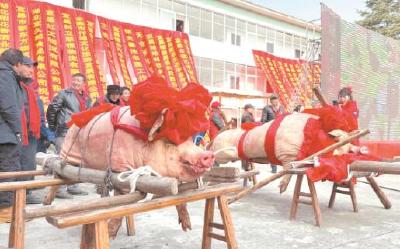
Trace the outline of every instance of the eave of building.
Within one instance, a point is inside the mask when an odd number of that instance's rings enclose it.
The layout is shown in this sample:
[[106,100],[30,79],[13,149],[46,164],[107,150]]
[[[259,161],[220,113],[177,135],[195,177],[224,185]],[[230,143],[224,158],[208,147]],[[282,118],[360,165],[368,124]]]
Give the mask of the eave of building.
[[281,13],[264,7],[250,2],[245,0],[217,0],[219,1],[229,5],[244,9],[264,16],[285,22],[292,25],[302,28],[307,29],[313,29],[318,32],[321,32],[321,26],[316,24],[315,24]]

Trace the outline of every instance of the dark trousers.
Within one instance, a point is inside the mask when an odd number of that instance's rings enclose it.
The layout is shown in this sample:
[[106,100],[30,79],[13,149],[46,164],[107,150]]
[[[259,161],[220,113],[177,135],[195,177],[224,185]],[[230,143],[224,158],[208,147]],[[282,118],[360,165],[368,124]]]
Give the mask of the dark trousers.
[[[21,170],[20,161],[20,145],[16,144],[6,143],[8,144],[0,144],[0,172],[6,172],[19,171]],[[14,196],[13,192],[0,192],[0,207],[7,207],[13,205],[14,200]],[[9,178],[7,179],[0,179],[0,182],[10,182],[18,180],[14,178]]]
[[[36,159],[37,146],[38,140],[33,136],[29,136],[29,144],[25,146],[23,145],[21,146],[20,159],[21,170],[24,171],[29,171],[36,170],[36,164],[35,157]],[[32,176],[27,177],[19,178],[19,181],[23,181],[32,180],[35,178]]]

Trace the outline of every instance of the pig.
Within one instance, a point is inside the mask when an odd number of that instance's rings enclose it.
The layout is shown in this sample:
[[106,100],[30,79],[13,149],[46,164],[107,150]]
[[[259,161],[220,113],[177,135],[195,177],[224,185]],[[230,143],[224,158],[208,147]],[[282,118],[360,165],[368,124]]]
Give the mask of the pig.
[[[275,141],[275,155],[278,160],[281,161],[284,169],[290,168],[290,162],[296,161],[302,146],[305,138],[304,131],[306,125],[310,119],[319,120],[318,116],[312,114],[302,113],[293,113],[285,117],[277,130]],[[221,163],[226,163],[230,161],[240,160],[238,154],[238,150],[237,150],[240,138],[245,131],[241,129],[233,129],[219,133],[207,148],[215,153],[216,162]],[[243,150],[246,157],[256,162],[265,163],[269,163],[264,147],[265,136],[273,121],[271,121],[260,126],[255,127],[248,132],[243,142]],[[290,175],[285,175],[280,184],[280,191],[281,193],[285,191],[290,180]],[[350,150],[355,150],[356,148],[349,146],[345,146],[334,152],[337,154],[342,154],[346,153]],[[335,131],[330,135],[343,137],[347,135],[347,133],[343,131]]]
[[[129,167],[136,168],[146,165],[150,165],[156,172],[163,176],[174,177],[181,181],[192,181],[200,176],[214,164],[214,154],[210,151],[205,151],[194,144],[191,138],[181,144],[176,145],[165,139],[161,139],[154,141],[144,141],[121,129],[114,129],[110,119],[111,113],[107,112],[97,116],[81,129],[76,126],[72,126],[69,130],[65,138],[61,153],[61,157],[71,164],[99,170],[106,170],[110,166],[113,171],[118,172],[129,171]],[[140,122],[130,115],[130,108],[127,106],[120,108],[118,120],[119,124],[131,125],[140,128]],[[162,114],[156,122],[148,135],[150,140],[161,126],[163,121]]]
[[[181,181],[192,181],[198,178],[206,171],[213,166],[215,158],[213,152],[204,150],[194,144],[191,138],[184,142],[178,145],[172,143],[165,139],[153,140],[159,129],[163,124],[165,112],[169,111],[165,109],[149,132],[146,141],[143,140],[121,129],[115,129],[111,121],[111,112],[100,114],[91,120],[88,124],[81,128],[74,125],[69,129],[64,141],[60,155],[63,158],[70,164],[104,171],[111,167],[112,171],[117,172],[121,172],[147,165],[151,166],[154,171],[163,176],[172,177],[176,178]],[[140,122],[131,115],[129,106],[119,108],[118,119],[118,123],[124,125],[130,125],[140,129]],[[190,228],[190,219],[186,209],[186,205],[177,206],[180,222],[184,231]],[[121,219],[109,221],[110,237],[115,237],[121,224]]]

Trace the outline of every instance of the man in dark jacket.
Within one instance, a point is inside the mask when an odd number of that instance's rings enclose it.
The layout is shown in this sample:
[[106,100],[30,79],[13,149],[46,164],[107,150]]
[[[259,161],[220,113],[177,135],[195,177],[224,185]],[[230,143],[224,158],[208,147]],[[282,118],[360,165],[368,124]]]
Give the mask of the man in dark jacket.
[[[274,119],[280,115],[284,114],[284,110],[282,106],[280,105],[279,100],[277,96],[274,95],[270,97],[270,101],[271,105],[268,105],[263,108],[262,113],[261,122],[264,123],[272,121]],[[273,164],[271,164],[271,171],[272,173],[276,173],[277,171],[277,166]]]
[[[91,99],[84,91],[84,86],[87,78],[81,73],[77,73],[72,76],[72,82],[71,87],[60,91],[57,96],[54,97],[47,110],[47,118],[49,129],[55,133],[56,137],[56,149],[58,153],[60,153],[64,139],[68,130],[67,124],[71,119],[72,114],[84,111],[91,107]],[[75,185],[68,186],[67,190],[65,187],[60,187],[56,197],[61,198],[68,199],[72,198],[71,194],[76,195],[87,195],[88,192],[81,190],[76,183]]]
[[[22,100],[22,90],[20,84],[19,85],[20,78],[19,74],[21,70],[23,55],[21,51],[17,49],[6,49],[0,56],[0,172],[18,171],[21,169],[19,160],[20,154],[21,132],[22,134],[21,122]],[[13,203],[13,192],[0,192],[0,222],[9,221],[11,213],[11,207]],[[0,182],[9,181],[14,181],[17,179],[9,178],[10,179],[0,180]]]
[[[38,97],[35,91],[31,85],[33,78],[34,67],[38,66],[36,62],[29,58],[24,56],[22,63],[22,69],[20,73],[21,81],[19,82],[22,88],[22,101],[23,105],[22,112],[22,144],[20,154],[20,163],[22,171],[29,171],[36,170],[36,161],[37,143],[40,136],[40,126],[41,118],[39,106],[37,101]],[[26,200],[27,204],[39,204],[43,201],[38,195],[34,195],[32,191],[28,190]],[[18,178],[23,181],[28,180],[34,180],[33,176],[29,177]]]
[[264,123],[268,122],[274,119],[278,116],[284,114],[284,110],[282,106],[280,105],[279,100],[277,96],[274,95],[270,97],[270,101],[271,105],[268,105],[263,108],[262,113],[261,122]]
[[226,126],[225,118],[223,113],[221,109],[220,110],[221,104],[217,101],[216,101],[211,104],[210,123],[210,127],[209,131],[210,137],[211,140],[215,138],[218,133]]
[[120,98],[121,94],[121,90],[120,86],[116,85],[108,85],[107,87],[107,91],[106,95],[102,97],[97,99],[93,106],[97,106],[104,103],[110,103],[117,106],[121,105],[121,102]]

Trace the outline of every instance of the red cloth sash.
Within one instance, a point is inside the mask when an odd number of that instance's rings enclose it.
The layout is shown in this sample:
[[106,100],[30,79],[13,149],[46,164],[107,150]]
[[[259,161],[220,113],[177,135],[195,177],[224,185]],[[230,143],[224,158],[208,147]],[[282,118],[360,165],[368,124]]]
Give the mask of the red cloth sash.
[[110,115],[111,121],[111,122],[113,125],[114,129],[119,129],[123,130],[128,133],[133,135],[138,138],[145,141],[148,139],[148,132],[138,127],[132,125],[124,124],[120,124],[119,122],[119,118],[120,106],[113,108]]
[[283,114],[274,119],[267,131],[264,143],[264,149],[266,153],[268,159],[270,163],[278,165],[282,165],[282,162],[276,158],[275,151],[275,139],[277,131],[281,124],[282,120],[288,115]]
[[248,161],[249,160],[247,156],[245,155],[243,146],[244,140],[246,136],[249,131],[250,130],[248,130],[244,132],[241,136],[239,140],[238,147],[238,155],[240,159]]
[[[268,129],[266,133],[264,144],[264,149],[266,154],[269,161],[273,164],[281,165],[283,163],[277,159],[275,153],[275,139],[277,131],[280,126],[280,125],[283,120],[287,115],[280,115],[274,120]],[[244,150],[244,140],[249,130],[246,130],[241,136],[237,147],[238,151],[238,155],[240,159],[249,161],[248,160],[250,159],[245,155]]]
[[[33,134],[35,138],[39,139],[40,137],[40,110],[37,101],[37,97],[32,87],[23,83],[24,82],[20,82],[21,87],[25,90],[28,98],[29,116],[29,131]],[[22,133],[22,139],[23,145],[28,145],[29,141],[28,136],[29,136],[27,124],[27,118],[26,114],[25,105],[23,105],[23,109],[21,113]]]

